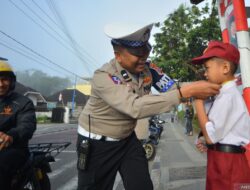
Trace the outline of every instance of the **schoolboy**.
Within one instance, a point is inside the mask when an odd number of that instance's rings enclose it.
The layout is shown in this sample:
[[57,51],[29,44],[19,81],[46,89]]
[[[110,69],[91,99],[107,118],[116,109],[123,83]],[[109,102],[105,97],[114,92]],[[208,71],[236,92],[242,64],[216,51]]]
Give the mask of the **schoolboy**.
[[195,107],[196,109],[200,127],[206,141],[208,149],[207,152],[207,169],[206,190],[220,190],[225,189],[230,190],[241,189],[241,185],[250,184],[250,171],[244,152],[246,150],[242,147],[249,143],[250,135],[250,117],[243,99],[242,96],[238,90],[235,81],[234,74],[239,64],[240,55],[238,49],[230,44],[217,41],[211,41],[202,56],[193,59],[192,64],[204,64],[205,68],[205,76],[209,82],[222,85],[220,92],[215,98],[207,110],[204,105],[204,101],[199,99],[195,99]]

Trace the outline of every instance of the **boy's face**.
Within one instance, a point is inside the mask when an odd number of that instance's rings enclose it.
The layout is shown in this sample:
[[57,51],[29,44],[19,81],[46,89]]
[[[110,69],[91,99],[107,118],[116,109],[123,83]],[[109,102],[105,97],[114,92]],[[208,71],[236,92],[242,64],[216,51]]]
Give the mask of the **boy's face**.
[[226,75],[229,72],[230,68],[229,64],[226,62],[219,62],[213,59],[209,59],[204,63],[205,71],[204,75],[208,81],[213,83],[220,84],[221,84],[227,80]]

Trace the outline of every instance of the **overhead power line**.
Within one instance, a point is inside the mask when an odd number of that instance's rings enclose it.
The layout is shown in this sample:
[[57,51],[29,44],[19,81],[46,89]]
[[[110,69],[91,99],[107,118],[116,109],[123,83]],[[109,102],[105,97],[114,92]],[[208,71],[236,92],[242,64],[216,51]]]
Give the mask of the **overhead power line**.
[[[71,43],[71,46],[75,51],[79,57],[83,62],[87,62],[84,60],[82,60],[82,57],[88,58],[90,62],[92,62],[97,68],[98,66],[96,64],[97,62],[94,57],[93,57],[82,47],[75,41],[70,32],[61,14],[53,0],[47,0],[47,3],[51,11],[54,15],[57,21],[58,21],[61,26],[60,28],[65,35],[67,36]],[[81,49],[83,53],[84,53],[88,56],[87,57],[83,56],[83,55],[79,49]]]
[[0,33],[1,33],[5,36],[17,43],[19,44],[33,53],[38,56],[52,64],[69,73],[78,77],[79,78],[84,80],[84,78],[71,71],[66,69],[60,65],[54,62],[48,58],[40,54],[27,46],[17,40],[1,30],[0,29]]
[[50,18],[48,19],[56,25],[56,26],[62,30],[61,26],[57,24],[54,20],[54,19],[51,18],[46,12],[47,11],[45,11],[33,0],[32,1],[35,5],[36,6],[38,7],[43,14],[47,16],[47,18]]
[[[66,25],[60,26],[60,24],[59,24],[48,14],[40,7],[42,6],[40,6],[33,0],[32,1],[35,5],[36,6],[41,10],[41,12],[45,14],[48,19],[49,17],[49,20],[55,24],[67,37],[67,29]],[[93,64],[97,67],[99,66],[95,64],[98,62],[92,55],[91,55],[72,38],[77,45],[77,47],[81,49],[83,53],[84,53],[88,56],[86,58],[90,60],[90,62],[95,63]],[[50,4],[48,0],[47,2],[48,6],[56,18],[58,14],[59,16],[59,14],[54,13],[54,8],[55,6],[54,7],[51,3]],[[64,26],[66,27],[66,29],[65,31]],[[55,10],[56,11],[58,12],[58,9]]]
[[67,40],[60,35],[62,34],[60,34],[52,27],[40,16],[39,15],[38,13],[37,13],[33,10],[32,9],[29,5],[22,0],[20,0],[28,10],[29,10],[37,17],[50,29],[58,35],[58,38],[59,36],[62,40],[67,42]]
[[61,74],[59,71],[54,68],[51,67],[43,62],[40,61],[35,58],[34,59],[30,53],[28,56],[26,51],[25,54],[22,50],[18,50],[14,48],[9,46],[10,45],[6,45],[6,43],[0,41],[0,45],[1,45],[21,55],[31,60],[41,64],[60,74]]
[[72,49],[69,48],[62,42],[53,35],[41,25],[37,22],[24,11],[17,5],[11,0],[9,1],[20,11],[33,22],[37,25],[51,37],[58,42],[64,47],[70,51],[74,54],[74,51],[73,53]]
[[[24,10],[11,0],[9,1],[20,11],[33,22],[37,25],[51,37],[58,42],[64,47],[72,53],[82,61],[86,63],[85,67],[88,71],[89,74],[91,74],[91,70],[90,72],[89,67],[90,67],[94,66],[91,64],[87,64],[89,63],[85,61],[83,57],[82,59],[83,56],[80,56],[79,58],[79,53],[76,53],[75,48],[64,38],[57,32],[43,19],[30,8],[27,4],[22,1],[21,1],[25,6],[27,8],[37,17],[45,23],[47,27],[48,27],[54,32],[64,41],[72,48],[67,47],[64,43],[55,36],[52,34],[45,28],[40,24],[33,18],[27,14]],[[61,27],[60,29],[62,30]],[[64,34],[64,31],[63,32]]]

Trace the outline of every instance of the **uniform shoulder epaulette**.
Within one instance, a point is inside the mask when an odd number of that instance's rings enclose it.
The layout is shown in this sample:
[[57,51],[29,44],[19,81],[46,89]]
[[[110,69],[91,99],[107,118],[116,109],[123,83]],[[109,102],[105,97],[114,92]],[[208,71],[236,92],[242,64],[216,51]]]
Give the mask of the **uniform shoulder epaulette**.
[[128,82],[132,81],[132,79],[128,74],[126,70],[121,70],[121,74],[123,78],[126,82]]

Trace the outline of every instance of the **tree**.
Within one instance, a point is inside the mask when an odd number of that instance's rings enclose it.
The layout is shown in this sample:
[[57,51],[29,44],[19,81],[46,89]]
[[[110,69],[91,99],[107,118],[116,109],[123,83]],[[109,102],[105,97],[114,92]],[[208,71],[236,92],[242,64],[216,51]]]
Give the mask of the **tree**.
[[67,87],[68,87],[72,84],[69,78],[63,78],[55,76],[49,76],[41,71],[35,70],[29,71],[22,71],[16,72],[17,77],[18,81],[26,86],[30,87],[40,92],[44,95],[47,96],[51,95],[56,92],[66,88]]
[[221,39],[221,33],[219,25],[218,15],[217,11],[213,8],[214,9],[210,15],[209,14],[210,9],[208,3],[200,10],[197,6],[187,7],[182,4],[179,8],[169,15],[167,19],[161,24],[160,23],[156,24],[156,27],[160,27],[161,32],[154,35],[155,39],[155,43],[153,51],[152,61],[156,63],[160,67],[172,78],[177,79],[184,81],[191,81],[196,79],[199,67],[190,64],[191,58],[201,55],[206,46],[208,41],[212,39],[217,40]]

